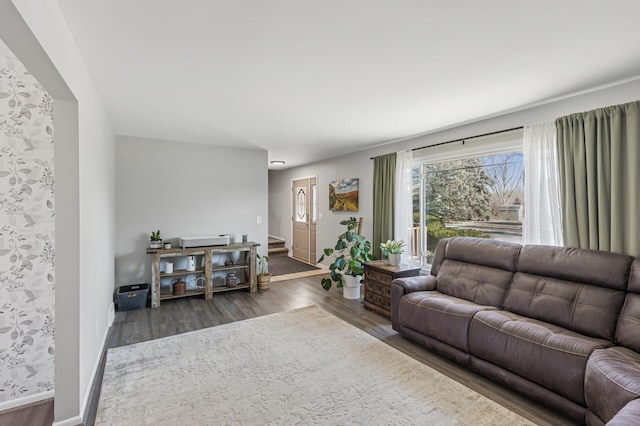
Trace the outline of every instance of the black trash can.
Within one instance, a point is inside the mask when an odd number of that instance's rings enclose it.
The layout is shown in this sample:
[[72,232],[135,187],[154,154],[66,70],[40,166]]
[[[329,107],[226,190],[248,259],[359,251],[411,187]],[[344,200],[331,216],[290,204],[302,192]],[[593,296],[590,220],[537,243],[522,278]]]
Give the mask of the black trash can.
[[145,283],[141,284],[136,284],[120,286],[117,293],[118,311],[124,311],[146,308],[149,288],[149,284]]

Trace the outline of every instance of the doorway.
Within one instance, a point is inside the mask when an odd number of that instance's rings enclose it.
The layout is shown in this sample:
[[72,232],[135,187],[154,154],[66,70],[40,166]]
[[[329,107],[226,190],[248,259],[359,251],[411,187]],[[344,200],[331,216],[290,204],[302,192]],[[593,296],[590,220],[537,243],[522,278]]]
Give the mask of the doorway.
[[293,213],[292,218],[292,256],[296,259],[312,264],[316,264],[317,258],[316,246],[317,226],[317,177],[303,178],[294,180],[292,184],[292,209]]

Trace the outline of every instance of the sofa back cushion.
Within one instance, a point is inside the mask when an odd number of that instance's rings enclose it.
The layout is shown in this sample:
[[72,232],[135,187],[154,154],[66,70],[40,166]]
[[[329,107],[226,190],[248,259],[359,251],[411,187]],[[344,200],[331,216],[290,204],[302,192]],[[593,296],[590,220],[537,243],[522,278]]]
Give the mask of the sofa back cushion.
[[626,347],[640,353],[640,259],[636,259],[632,262],[628,286],[628,292],[618,321],[618,325],[616,331],[616,342],[620,345]]
[[[474,302],[480,304],[498,307],[502,305],[507,288],[512,279],[521,245],[512,243],[485,239],[465,238],[450,238],[444,247],[439,245],[437,251],[444,248],[444,254],[437,272],[437,290],[442,293]],[[439,252],[434,258],[438,259]]]
[[517,270],[507,292],[504,303],[505,309],[518,314],[547,322],[590,336],[613,341],[619,313],[625,298],[632,257],[606,252],[583,249],[531,245],[522,247],[518,261]]

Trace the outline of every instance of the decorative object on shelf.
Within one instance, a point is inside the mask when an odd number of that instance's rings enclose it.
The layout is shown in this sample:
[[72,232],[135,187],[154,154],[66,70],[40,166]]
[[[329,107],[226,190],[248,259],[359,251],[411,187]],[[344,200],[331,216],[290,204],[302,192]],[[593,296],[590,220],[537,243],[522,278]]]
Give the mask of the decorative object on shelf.
[[156,230],[158,231],[152,231],[152,232],[150,236],[150,248],[155,248],[157,249],[162,248],[163,244],[162,245],[162,240],[160,236],[160,230]]
[[180,279],[176,279],[172,281],[172,287],[173,295],[175,296],[184,295],[186,292],[186,283],[184,280]]
[[329,185],[329,211],[358,211],[359,207],[358,203],[359,187],[359,178],[352,178],[350,179],[343,179],[331,182]]
[[224,265],[227,266],[232,266],[234,264],[233,260],[228,258],[228,259],[225,260]]
[[268,265],[269,257],[265,255],[266,256],[262,256],[257,253],[258,265],[258,272],[257,279],[258,289],[262,290],[266,290],[270,287],[270,283],[271,275],[268,270]]
[[164,265],[164,272],[167,274],[173,273],[173,268],[174,266],[172,262],[167,261]]
[[191,255],[192,256],[187,256],[187,264],[186,271],[195,271],[196,268],[195,263],[195,256]]
[[386,244],[381,242],[380,247],[382,254],[388,257],[389,264],[392,266],[396,266],[400,264],[401,256],[403,252],[403,247],[406,245],[403,240],[395,241],[397,240],[387,240]]
[[[331,290],[332,282],[336,282],[336,287],[341,288],[345,285],[343,280],[348,276],[357,277],[358,298],[361,279],[363,272],[363,263],[368,261],[375,260],[375,256],[371,253],[371,243],[363,236],[354,231],[358,228],[359,222],[355,217],[351,217],[347,220],[341,221],[340,224],[347,227],[346,231],[338,236],[338,240],[334,248],[325,248],[318,262],[322,262],[326,256],[336,259],[329,266],[331,273],[330,278],[323,278],[321,281],[322,287],[327,291]],[[345,297],[352,295],[355,290],[349,290],[342,295]],[[347,279],[352,283],[351,279]]]
[[171,249],[171,242],[165,242],[164,245],[164,249]]
[[198,278],[197,278],[195,283],[197,288],[202,289],[204,289],[206,286],[206,280],[204,277],[200,277]]
[[247,243],[248,241],[248,234],[242,234],[242,243]]
[[236,274],[232,272],[233,273],[229,273],[226,278],[226,286],[231,288],[237,286],[238,282],[238,278]]

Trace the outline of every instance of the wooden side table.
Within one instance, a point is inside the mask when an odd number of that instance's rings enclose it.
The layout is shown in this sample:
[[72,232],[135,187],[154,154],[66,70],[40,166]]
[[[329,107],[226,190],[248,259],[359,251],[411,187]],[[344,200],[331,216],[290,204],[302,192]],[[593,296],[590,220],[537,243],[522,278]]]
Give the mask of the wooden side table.
[[365,293],[363,303],[366,308],[386,317],[390,319],[391,295],[391,283],[394,279],[419,275],[421,267],[409,267],[405,265],[393,266],[389,265],[388,260],[379,260],[364,263],[364,275]]

